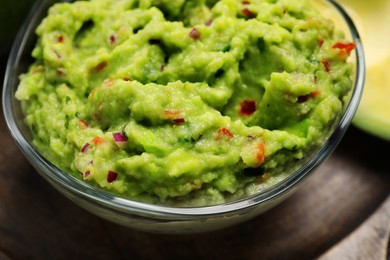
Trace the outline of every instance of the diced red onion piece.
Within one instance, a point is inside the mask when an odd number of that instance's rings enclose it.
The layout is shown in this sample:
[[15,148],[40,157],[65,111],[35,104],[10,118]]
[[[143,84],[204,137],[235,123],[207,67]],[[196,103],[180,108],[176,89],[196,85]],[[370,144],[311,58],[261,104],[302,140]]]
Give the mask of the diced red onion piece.
[[82,147],[81,152],[84,153],[85,153],[90,145],[91,144],[87,143]]
[[253,114],[257,109],[257,105],[255,100],[244,100],[240,105],[240,114],[243,115],[249,116]]
[[123,133],[117,132],[112,134],[115,142],[126,142],[127,140],[127,138]]
[[109,171],[107,175],[107,182],[111,183],[116,180],[118,175],[117,173],[113,171]]
[[125,147],[127,140],[127,138],[125,134],[118,132],[117,133],[113,133],[113,137],[116,144],[120,149],[123,149]]
[[185,123],[185,119],[183,118],[177,118],[173,120],[175,123]]
[[200,39],[200,33],[198,29],[196,28],[192,28],[192,29],[189,34],[189,35],[192,39],[196,40]]
[[257,14],[251,11],[247,8],[244,8],[242,11],[243,14],[248,18],[254,18],[258,15]]

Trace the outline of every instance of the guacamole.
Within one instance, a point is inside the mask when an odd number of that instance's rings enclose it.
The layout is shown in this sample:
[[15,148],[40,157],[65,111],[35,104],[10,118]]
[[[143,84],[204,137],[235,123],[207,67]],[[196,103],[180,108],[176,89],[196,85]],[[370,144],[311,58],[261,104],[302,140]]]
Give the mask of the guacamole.
[[36,30],[38,40],[32,54],[35,60],[27,72],[21,75],[16,97],[21,101],[26,123],[31,130],[34,145],[50,161],[64,171],[83,181],[112,193],[138,201],[179,206],[217,204],[265,189],[284,178],[287,171],[280,170],[304,159],[308,151],[323,143],[331,126],[343,109],[343,99],[350,91],[352,84],[350,77],[353,68],[347,59],[356,44],[346,41],[343,35],[307,1],[299,0],[187,0],[92,0],[54,4]]

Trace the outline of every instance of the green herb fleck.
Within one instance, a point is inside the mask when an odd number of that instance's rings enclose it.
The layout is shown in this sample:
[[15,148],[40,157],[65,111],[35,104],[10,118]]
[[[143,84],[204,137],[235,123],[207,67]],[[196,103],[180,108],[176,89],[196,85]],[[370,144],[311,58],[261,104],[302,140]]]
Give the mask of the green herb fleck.
[[69,123],[70,119],[68,115],[66,115],[65,118],[65,128],[68,129],[69,127]]

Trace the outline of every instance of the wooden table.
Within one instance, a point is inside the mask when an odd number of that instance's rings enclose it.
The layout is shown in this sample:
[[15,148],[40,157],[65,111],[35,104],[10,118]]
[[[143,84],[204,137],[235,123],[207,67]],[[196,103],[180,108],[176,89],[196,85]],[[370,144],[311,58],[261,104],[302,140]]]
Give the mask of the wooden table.
[[[268,212],[248,222],[226,229],[208,233],[191,235],[166,235],[145,233],[125,228],[101,219],[87,212],[64,197],[39,176],[25,159],[12,140],[5,125],[1,110],[0,124],[0,259],[206,259],[339,259],[343,256],[349,259],[388,259],[387,252],[390,226],[390,143],[368,135],[351,126],[344,139],[336,151],[292,197]],[[1,77],[5,62],[4,58],[1,62]]]

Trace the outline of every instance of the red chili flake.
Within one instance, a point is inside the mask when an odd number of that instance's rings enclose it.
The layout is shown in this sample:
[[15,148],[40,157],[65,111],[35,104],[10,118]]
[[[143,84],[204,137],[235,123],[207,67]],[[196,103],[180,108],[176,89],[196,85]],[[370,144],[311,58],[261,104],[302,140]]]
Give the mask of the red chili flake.
[[206,26],[210,26],[212,24],[213,20],[212,19],[208,20],[205,24]]
[[259,184],[264,183],[266,181],[270,178],[270,174],[267,172],[264,173],[255,180],[256,183]]
[[230,139],[234,137],[233,135],[227,128],[223,127],[218,130],[218,134],[216,139],[219,140],[224,136],[228,137],[228,139]]
[[250,1],[246,0],[242,1],[242,4],[245,5],[249,5],[250,3]]
[[258,15],[257,14],[251,11],[247,8],[243,8],[245,9],[242,9],[242,12],[244,15],[245,16],[248,18],[254,18]]
[[257,150],[256,158],[259,165],[263,163],[265,160],[265,145],[263,141],[261,141],[258,143]]
[[312,97],[316,97],[319,96],[321,92],[320,89],[318,89],[314,91],[309,94],[311,98]]
[[179,123],[185,123],[185,119],[183,118],[177,118],[172,120],[174,121],[172,122]]
[[163,118],[166,119],[173,119],[171,120],[178,118],[179,115],[180,117],[180,112],[179,110],[171,109],[164,109],[163,112]]
[[351,51],[355,49],[356,45],[356,44],[352,42],[344,43],[340,42],[336,42],[332,47],[332,48],[337,49],[339,49],[341,54],[345,54],[350,55]]
[[109,37],[109,43],[112,45],[116,44],[117,40],[116,36],[112,35]]
[[84,129],[89,127],[89,126],[88,122],[84,121],[86,120],[80,119],[79,120],[79,126]]
[[107,175],[107,182],[111,183],[116,180],[118,175],[117,173],[113,171],[109,171]]
[[99,72],[105,68],[108,64],[106,61],[104,61],[100,63],[94,68],[93,67],[93,72]]
[[66,75],[65,74],[65,69],[61,68],[60,68],[56,70],[57,75],[62,76]]
[[331,65],[329,60],[322,60],[321,62],[324,67],[326,71],[327,72],[329,73],[331,69]]
[[319,41],[319,47],[322,47],[325,41],[323,37],[321,37]]
[[86,152],[90,145],[91,144],[87,143],[82,147],[81,152],[84,153]]
[[126,77],[122,79],[125,81],[129,81],[133,80],[129,77]]
[[197,28],[193,28],[190,32],[189,35],[192,39],[196,40],[200,39],[200,33],[198,29]]
[[92,142],[97,145],[105,143],[105,142],[102,138],[98,137],[96,137],[92,139]]
[[320,90],[318,89],[306,95],[299,96],[297,101],[298,103],[302,103],[308,100],[309,97],[314,97],[312,98],[316,97],[320,94]]
[[94,87],[90,93],[89,96],[90,97],[92,98],[97,91],[98,89],[98,87]]
[[115,81],[116,79],[112,77],[111,77],[109,78],[108,78],[103,81],[103,85],[107,86],[109,88],[113,87],[115,83]]
[[91,91],[92,92],[88,94],[92,96],[93,96],[98,89],[98,87],[94,87]]
[[257,105],[255,100],[245,100],[241,102],[240,107],[240,114],[242,115],[249,116],[253,114],[257,109]]
[[64,37],[65,36],[61,35],[57,38],[57,42],[60,43],[64,43]]
[[44,69],[40,67],[41,68],[37,68],[32,70],[32,74],[38,74],[43,72],[44,70]]
[[58,51],[54,50],[54,53],[58,59],[62,59],[62,57],[60,53]]

